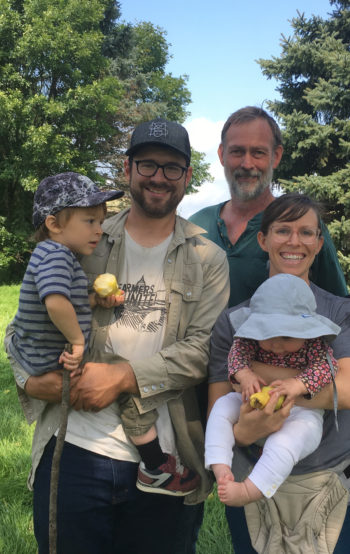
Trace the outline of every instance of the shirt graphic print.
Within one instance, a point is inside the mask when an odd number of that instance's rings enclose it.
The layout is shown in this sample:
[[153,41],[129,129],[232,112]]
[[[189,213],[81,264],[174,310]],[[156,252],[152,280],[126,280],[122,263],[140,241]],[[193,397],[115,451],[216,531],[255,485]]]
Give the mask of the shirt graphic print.
[[166,296],[163,275],[164,261],[172,235],[160,244],[151,248],[145,248],[134,242],[125,230],[125,258],[123,266],[118,272],[117,279],[120,287],[125,293],[125,301],[123,305],[115,309],[115,323],[111,325],[106,347],[107,351],[117,353],[127,359],[134,360],[141,359],[152,355],[161,350],[164,334],[166,319]]

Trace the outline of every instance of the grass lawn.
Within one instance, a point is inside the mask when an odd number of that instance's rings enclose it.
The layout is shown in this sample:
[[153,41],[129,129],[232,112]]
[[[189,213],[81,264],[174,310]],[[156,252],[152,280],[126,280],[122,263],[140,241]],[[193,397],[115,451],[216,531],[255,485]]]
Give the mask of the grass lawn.
[[12,318],[16,310],[19,290],[19,286],[0,286],[0,338],[1,342],[0,355],[0,552],[4,554],[34,554],[36,550],[36,543],[34,539],[31,510],[32,495],[26,488],[26,480],[30,465],[30,448],[33,429],[27,425],[18,402],[13,377],[3,349],[3,341],[6,325]]
[[[32,493],[26,488],[26,481],[30,466],[30,453],[32,436],[34,428],[27,425],[18,402],[13,376],[3,348],[3,340],[6,327],[16,311],[19,291],[19,285],[0,286],[0,339],[1,343],[0,352],[0,553],[5,554],[35,554],[37,550],[33,533],[32,510]],[[197,545],[197,554],[229,554],[233,552],[223,508],[214,491],[207,500],[205,508],[205,516]]]

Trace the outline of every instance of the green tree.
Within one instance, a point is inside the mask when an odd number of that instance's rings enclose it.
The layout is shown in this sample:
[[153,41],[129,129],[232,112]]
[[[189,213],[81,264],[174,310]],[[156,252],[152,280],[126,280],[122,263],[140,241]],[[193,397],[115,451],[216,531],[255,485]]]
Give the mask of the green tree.
[[[166,71],[166,65],[170,58],[169,47],[166,38],[166,31],[148,22],[143,22],[133,25],[116,22],[115,26],[111,27],[109,35],[105,39],[104,48],[105,54],[111,59],[111,73],[123,83],[124,95],[119,105],[116,115],[116,124],[117,132],[112,138],[103,159],[107,173],[112,173],[120,186],[125,189],[125,183],[122,176],[122,167],[124,156],[132,130],[139,123],[158,116],[183,123],[188,113],[186,109],[191,100],[190,92],[187,88],[187,75],[176,77]],[[200,175],[211,177],[200,164],[195,178],[199,185]]]
[[278,82],[277,90],[282,99],[268,102],[268,108],[278,119],[283,130],[284,154],[276,175],[285,191],[295,190],[307,193],[321,201],[325,207],[325,218],[337,249],[348,283],[350,283],[350,167],[349,159],[350,149],[350,1],[330,0],[333,9],[327,20],[315,15],[308,19],[300,12],[291,22],[293,33],[290,37],[281,36],[281,55],[268,60],[258,60],[264,75],[270,78],[274,77]]
[[191,158],[191,165],[193,169],[193,175],[186,192],[188,195],[194,192],[198,192],[199,187],[205,182],[213,182],[214,179],[209,170],[210,164],[205,161],[205,154],[192,149]]
[[50,174],[70,169],[85,173],[94,178],[99,179],[94,162],[104,150],[115,130],[112,121],[124,91],[118,79],[109,74],[107,60],[101,51],[104,37],[100,27],[107,4],[107,0],[0,0],[0,190],[2,201],[0,205],[0,240],[3,253],[8,251],[8,256],[2,256],[0,262],[0,277],[6,278],[6,272],[13,273],[21,262],[25,261],[29,248],[15,252],[22,239],[31,232],[32,195],[41,179]]
[[[159,115],[182,122],[187,115],[186,107],[190,102],[190,94],[186,86],[187,76],[174,77],[164,69],[170,56],[165,31],[146,22],[135,25],[119,23],[120,3],[113,0],[0,0],[0,190],[2,201],[0,205],[0,244],[3,254],[0,258],[0,279],[17,268],[21,271],[30,249],[25,239],[32,230],[31,217],[33,193],[41,179],[47,175],[69,170],[85,173],[97,181],[103,182],[114,173],[119,186],[122,179],[121,160],[133,127],[139,122]],[[194,184],[195,188],[209,176],[207,167],[199,155]],[[101,168],[106,167],[105,176]]]
[[111,120],[118,107],[123,91],[121,84],[116,78],[108,74],[108,63],[100,51],[104,36],[98,26],[104,15],[105,4],[103,0],[26,0],[19,2],[0,0],[0,115],[0,187],[3,201],[0,207],[0,215],[5,216],[7,229],[11,231],[20,229],[24,232],[30,229],[30,203],[22,201],[31,198],[25,194],[35,190],[39,181],[46,175],[69,169],[83,172],[98,179],[93,161],[97,159],[104,150],[106,142],[115,132]]
[[[104,42],[104,54],[111,59],[111,72],[123,85],[124,95],[119,105],[116,115],[116,124],[117,132],[112,138],[100,165],[105,168],[105,174],[113,175],[119,187],[125,190],[126,195],[119,205],[129,203],[128,187],[123,177],[123,169],[124,154],[129,141],[131,132],[138,123],[151,119],[158,116],[183,123],[188,114],[187,108],[191,101],[190,93],[187,87],[187,75],[176,77],[166,71],[166,66],[171,56],[169,50],[170,45],[166,39],[166,31],[150,22],[141,22],[135,25],[115,21],[113,25],[109,25]],[[209,164],[204,161],[204,154],[192,150],[193,177],[190,185],[187,190],[187,194],[197,191],[203,182],[212,180],[209,170]]]

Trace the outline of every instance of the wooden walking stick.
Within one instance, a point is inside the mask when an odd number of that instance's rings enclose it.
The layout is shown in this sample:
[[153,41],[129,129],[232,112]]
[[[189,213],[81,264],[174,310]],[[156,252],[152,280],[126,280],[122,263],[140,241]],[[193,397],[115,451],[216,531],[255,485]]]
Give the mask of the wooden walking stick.
[[[58,434],[52,460],[50,484],[49,517],[49,554],[57,554],[57,501],[60,461],[64,442],[67,428],[69,406],[70,388],[70,372],[64,368],[63,372],[62,395],[61,406],[60,421]],[[65,345],[65,350],[72,354],[72,347],[69,343]]]

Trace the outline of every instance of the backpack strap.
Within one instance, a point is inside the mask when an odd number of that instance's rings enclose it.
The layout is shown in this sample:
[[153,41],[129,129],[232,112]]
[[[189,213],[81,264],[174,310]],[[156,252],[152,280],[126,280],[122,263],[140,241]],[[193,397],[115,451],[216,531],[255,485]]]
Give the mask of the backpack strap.
[[335,381],[335,372],[332,360],[327,349],[326,356],[327,360],[329,364],[330,368],[331,375],[333,383],[333,409],[334,413],[336,430],[339,431],[338,419],[337,415],[338,409],[338,396],[337,389]]

